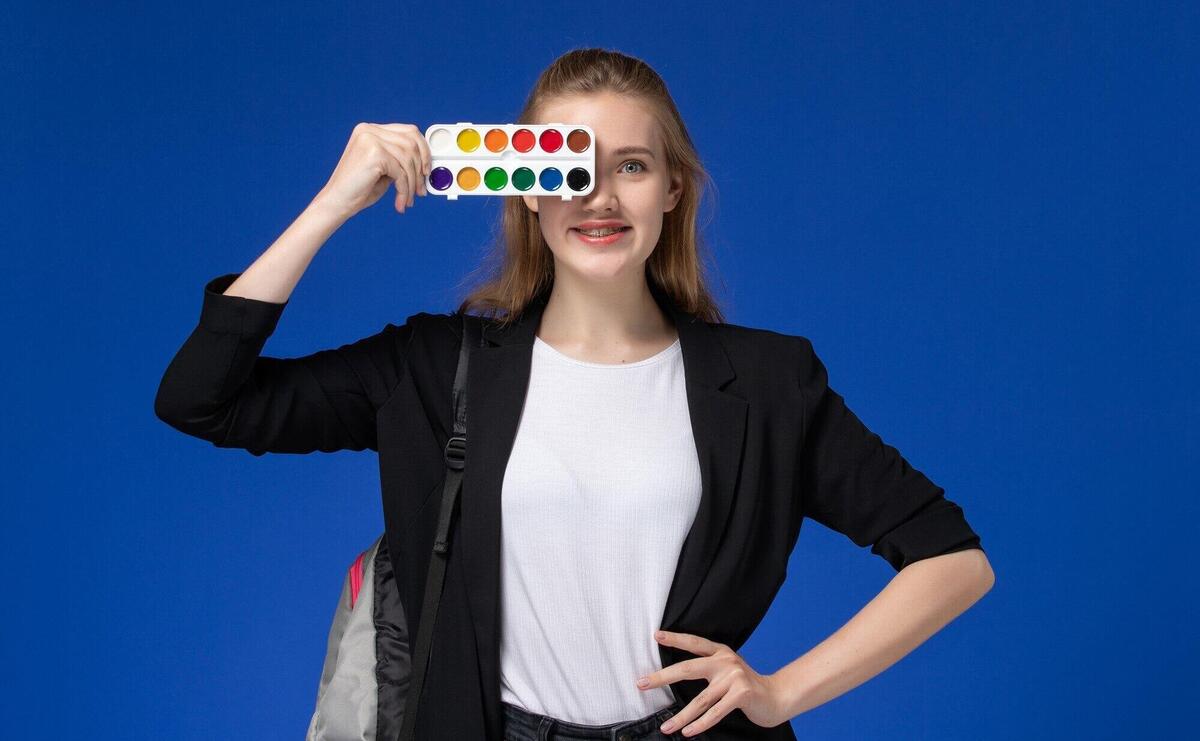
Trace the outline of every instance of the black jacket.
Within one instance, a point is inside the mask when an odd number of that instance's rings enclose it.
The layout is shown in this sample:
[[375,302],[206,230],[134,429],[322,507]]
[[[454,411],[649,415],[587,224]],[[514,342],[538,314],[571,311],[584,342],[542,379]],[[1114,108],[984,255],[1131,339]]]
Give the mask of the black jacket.
[[[694,523],[684,543],[661,623],[662,629],[697,634],[739,650],[762,619],[785,578],[787,564],[805,515],[887,560],[897,570],[917,560],[981,545],[959,506],[861,422],[827,382],[826,370],[807,338],[728,324],[711,324],[682,311],[653,285],[653,296],[674,321],[681,341],[689,410],[702,473],[702,495]],[[227,274],[207,283],[199,322],[166,369],[155,402],[156,415],[173,427],[224,448],[244,448],[253,454],[372,449],[378,451],[387,542],[395,566],[410,635],[416,637],[444,470],[443,450],[452,429],[451,389],[461,338],[460,315],[420,313],[358,341],[296,359],[259,356],[286,305],[222,295],[238,274]],[[507,329],[485,322],[486,347],[475,348],[468,374],[468,446],[458,531],[454,539],[417,726],[418,739],[500,741],[499,623],[500,490],[529,380],[532,344],[548,294],[544,293]],[[795,739],[790,723],[763,729],[737,709],[701,737],[711,739]],[[669,685],[685,705],[708,684],[702,678]],[[659,646],[663,667],[694,657],[678,649]]]

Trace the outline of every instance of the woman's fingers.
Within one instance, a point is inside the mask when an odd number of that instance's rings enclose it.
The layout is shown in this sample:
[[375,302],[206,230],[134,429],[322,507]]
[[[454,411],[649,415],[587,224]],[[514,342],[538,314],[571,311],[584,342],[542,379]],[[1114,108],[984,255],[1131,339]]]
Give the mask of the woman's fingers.
[[413,168],[420,194],[426,195],[425,179],[431,170],[432,162],[432,155],[427,141],[418,128],[411,124],[383,124],[378,126],[380,136],[398,145],[414,159]]
[[413,182],[415,175],[405,161],[407,159],[405,153],[394,144],[381,138],[378,143],[385,153],[388,171],[388,176],[394,180],[396,190],[395,207],[397,211],[403,213],[406,207],[412,205]]

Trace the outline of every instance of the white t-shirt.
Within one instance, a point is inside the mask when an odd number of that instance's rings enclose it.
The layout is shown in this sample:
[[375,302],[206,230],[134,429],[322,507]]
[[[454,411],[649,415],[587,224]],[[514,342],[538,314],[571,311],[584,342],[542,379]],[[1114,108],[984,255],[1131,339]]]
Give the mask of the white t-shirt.
[[681,549],[701,501],[701,474],[690,421],[680,340],[653,356],[634,363],[600,364],[572,359],[535,336],[528,392],[502,486],[501,643],[501,699],[529,711],[580,724],[601,725],[645,717],[673,702],[669,686],[639,690],[636,679],[663,668],[653,631],[659,628]]

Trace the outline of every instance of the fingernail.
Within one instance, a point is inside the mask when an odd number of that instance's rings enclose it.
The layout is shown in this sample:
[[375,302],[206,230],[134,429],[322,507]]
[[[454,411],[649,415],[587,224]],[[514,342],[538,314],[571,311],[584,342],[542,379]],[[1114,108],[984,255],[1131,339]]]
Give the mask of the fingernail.
[[649,679],[645,677],[638,679],[637,683],[639,687],[645,687],[649,685]]
[[672,723],[668,721],[661,726],[660,725],[660,730],[665,733],[669,733],[672,728]]

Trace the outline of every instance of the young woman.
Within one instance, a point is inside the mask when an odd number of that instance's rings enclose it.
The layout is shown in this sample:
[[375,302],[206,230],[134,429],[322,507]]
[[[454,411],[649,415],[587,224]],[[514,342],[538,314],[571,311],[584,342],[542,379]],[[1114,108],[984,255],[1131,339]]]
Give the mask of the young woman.
[[[419,313],[366,339],[300,358],[280,359],[259,354],[313,255],[338,227],[396,185],[395,208],[402,213],[425,193],[431,154],[417,126],[358,124],[330,180],[297,220],[247,270],[208,282],[199,323],[167,369],[155,403],[159,417],[188,434],[254,454],[369,449],[379,451],[385,525],[411,635],[416,636],[442,477],[444,447],[453,430],[451,390],[464,313],[481,323],[486,341],[473,352],[468,381],[468,450],[460,514],[416,725],[420,739],[795,739],[787,720],[849,690],[887,668],[979,599],[994,581],[979,538],[945,493],[861,423],[827,382],[826,370],[806,338],[724,323],[703,279],[696,222],[706,175],[664,82],[645,62],[616,52],[588,48],[563,54],[541,75],[519,118],[520,123],[587,123],[597,135],[594,192],[565,202],[557,196],[506,198],[497,270],[452,313]],[[806,515],[888,560],[898,573],[882,592],[831,638],[773,674],[759,674],[736,653],[769,608]]]

